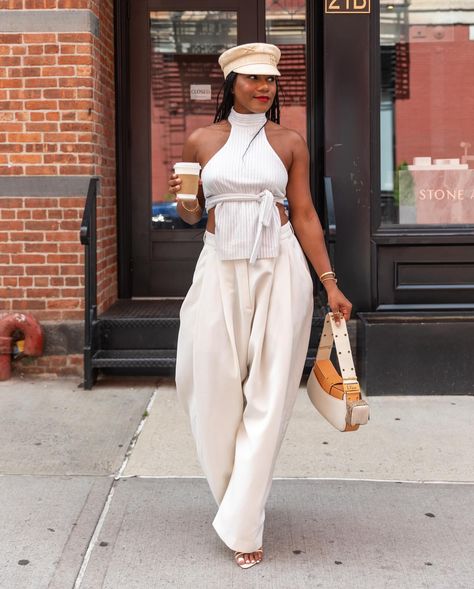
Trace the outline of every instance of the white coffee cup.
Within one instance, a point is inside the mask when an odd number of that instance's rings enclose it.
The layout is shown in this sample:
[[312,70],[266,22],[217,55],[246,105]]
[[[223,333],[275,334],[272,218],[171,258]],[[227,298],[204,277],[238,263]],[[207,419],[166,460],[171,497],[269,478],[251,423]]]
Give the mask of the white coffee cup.
[[180,191],[176,196],[177,200],[195,200],[197,196],[199,187],[199,176],[201,168],[200,164],[196,162],[179,162],[174,165],[174,173],[179,176],[182,182]]

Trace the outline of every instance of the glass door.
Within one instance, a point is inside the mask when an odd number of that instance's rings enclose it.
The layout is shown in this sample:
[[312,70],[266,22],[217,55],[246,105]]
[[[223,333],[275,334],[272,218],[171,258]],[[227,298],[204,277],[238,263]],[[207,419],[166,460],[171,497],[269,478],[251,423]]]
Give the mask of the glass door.
[[168,194],[168,178],[174,163],[182,159],[182,150],[185,139],[195,129],[213,122],[217,99],[224,79],[217,61],[220,53],[236,44],[265,41],[277,44],[283,50],[280,65],[282,73],[282,124],[295,128],[305,137],[306,133],[306,23],[305,0],[194,0],[180,1],[131,1],[130,28],[130,141],[129,150],[130,180],[131,270],[132,297],[184,297],[191,283],[196,260],[202,248],[202,240],[207,215],[194,227],[184,223],[177,214],[174,195]]

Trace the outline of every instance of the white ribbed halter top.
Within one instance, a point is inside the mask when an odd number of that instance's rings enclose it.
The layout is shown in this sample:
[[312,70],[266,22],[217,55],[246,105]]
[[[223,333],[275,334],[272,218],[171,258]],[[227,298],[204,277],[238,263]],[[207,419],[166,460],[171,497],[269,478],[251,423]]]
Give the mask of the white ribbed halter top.
[[252,264],[258,258],[277,257],[279,248],[280,216],[274,202],[283,202],[288,181],[288,174],[285,166],[268,141],[264,126],[267,120],[265,114],[241,114],[232,109],[227,120],[231,125],[231,132],[225,145],[207,162],[202,171],[201,176],[207,211],[215,206],[215,240],[219,258],[223,260],[249,259]]

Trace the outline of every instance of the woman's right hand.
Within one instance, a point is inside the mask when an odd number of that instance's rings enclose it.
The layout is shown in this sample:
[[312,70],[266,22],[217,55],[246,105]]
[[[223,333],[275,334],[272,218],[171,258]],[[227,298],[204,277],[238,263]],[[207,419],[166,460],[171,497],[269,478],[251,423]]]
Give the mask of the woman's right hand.
[[179,191],[181,187],[182,182],[179,176],[174,173],[172,173],[169,178],[168,184],[169,188],[169,192],[176,195]]

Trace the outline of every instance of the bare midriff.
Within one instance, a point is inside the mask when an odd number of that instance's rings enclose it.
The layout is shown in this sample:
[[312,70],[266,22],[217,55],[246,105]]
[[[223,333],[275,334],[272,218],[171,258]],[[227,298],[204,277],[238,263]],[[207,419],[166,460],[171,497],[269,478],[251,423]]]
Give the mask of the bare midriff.
[[[215,233],[215,212],[214,208],[209,210],[207,223],[206,230],[211,233]],[[282,226],[288,222],[288,217],[285,211],[285,207],[280,203],[275,203],[279,211],[281,223]]]

